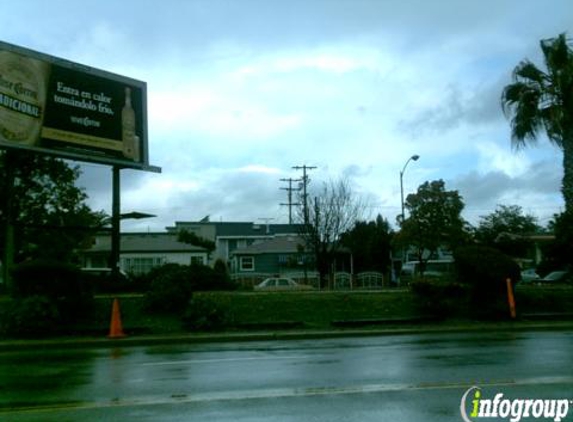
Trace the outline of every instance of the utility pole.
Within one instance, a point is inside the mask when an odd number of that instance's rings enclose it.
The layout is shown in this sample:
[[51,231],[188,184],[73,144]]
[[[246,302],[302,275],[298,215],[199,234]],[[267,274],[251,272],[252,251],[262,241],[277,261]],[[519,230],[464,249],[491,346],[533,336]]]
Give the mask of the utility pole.
[[270,221],[274,220],[274,218],[259,218],[257,219],[263,221],[266,225],[266,234],[269,235],[270,233]]
[[111,244],[111,249],[110,264],[112,280],[115,283],[119,282],[120,264],[120,244],[121,240],[120,223],[121,218],[120,211],[120,173],[121,167],[114,165],[112,168],[112,221]]
[[296,188],[296,189],[292,187],[293,182],[300,182],[303,180],[301,179],[295,179],[290,178],[286,179],[280,179],[280,181],[286,182],[290,183],[288,187],[282,187],[279,189],[288,191],[287,192],[288,198],[288,203],[282,203],[279,205],[284,206],[288,206],[289,208],[289,225],[292,224],[292,206],[299,206],[302,204],[298,203],[293,203],[292,200],[292,192],[296,190],[300,190],[300,188]]
[[308,202],[307,186],[310,180],[307,174],[307,170],[312,170],[318,168],[314,166],[310,166],[305,165],[301,166],[293,166],[292,168],[296,170],[303,170],[302,184],[303,192],[303,205],[304,225],[308,225],[309,221]]
[[14,262],[15,249],[14,242],[14,221],[18,218],[14,214],[13,200],[15,179],[15,170],[14,161],[17,156],[17,152],[7,149],[4,155],[4,160],[3,164],[4,168],[5,185],[5,189],[2,200],[2,208],[4,215],[4,253],[2,257],[2,272],[1,277],[8,292],[12,293],[13,286],[11,272]]

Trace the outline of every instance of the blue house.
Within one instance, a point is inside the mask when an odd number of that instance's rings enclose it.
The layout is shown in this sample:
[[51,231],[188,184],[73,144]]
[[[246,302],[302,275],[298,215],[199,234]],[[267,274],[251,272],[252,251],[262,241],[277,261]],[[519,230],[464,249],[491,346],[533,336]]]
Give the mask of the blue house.
[[248,246],[236,249],[231,254],[231,273],[239,275],[265,274],[270,275],[284,274],[290,272],[304,271],[305,263],[308,265],[310,255],[303,251],[304,242],[302,238],[296,235],[276,235],[274,237],[256,242]]

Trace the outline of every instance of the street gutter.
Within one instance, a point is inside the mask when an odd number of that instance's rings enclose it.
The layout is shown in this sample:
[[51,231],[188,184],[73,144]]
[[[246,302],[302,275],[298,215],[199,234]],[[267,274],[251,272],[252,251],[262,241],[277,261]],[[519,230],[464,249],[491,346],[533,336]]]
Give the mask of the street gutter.
[[538,322],[518,321],[510,322],[484,322],[446,323],[433,325],[427,324],[407,327],[346,329],[316,330],[310,329],[246,332],[190,333],[163,335],[153,335],[129,336],[118,339],[110,339],[106,337],[64,337],[39,340],[0,340],[0,352],[23,351],[34,351],[77,348],[116,348],[164,345],[231,342],[240,342],[325,339],[329,338],[360,337],[395,335],[429,334],[482,332],[486,333],[499,332],[552,331],[573,331],[573,321],[546,321]]

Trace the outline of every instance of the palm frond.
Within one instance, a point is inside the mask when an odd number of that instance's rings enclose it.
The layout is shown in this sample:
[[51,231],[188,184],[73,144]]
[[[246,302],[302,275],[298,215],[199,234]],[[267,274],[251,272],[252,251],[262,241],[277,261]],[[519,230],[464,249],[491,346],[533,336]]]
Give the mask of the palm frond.
[[564,124],[565,119],[564,118],[563,108],[555,105],[550,105],[540,110],[542,120],[549,139],[553,144],[562,149],[563,147],[565,129]]
[[544,57],[546,66],[551,75],[556,75],[561,72],[566,71],[568,67],[570,72],[571,61],[573,58],[573,51],[568,45],[565,32],[557,36],[559,37],[542,40],[540,43]]
[[505,87],[501,97],[502,108],[506,117],[510,117],[516,114],[524,114],[524,109],[528,110],[527,114],[533,114],[533,108],[537,108],[543,96],[543,90],[536,84],[530,84],[523,82],[516,82]]
[[518,96],[512,104],[512,108],[513,116],[511,121],[513,146],[518,149],[527,145],[535,143],[540,130],[544,127],[543,118],[540,112],[539,104],[542,97],[541,92],[526,85],[517,94]]
[[523,60],[514,70],[513,73],[513,78],[515,82],[520,81],[529,84],[537,84],[541,90],[548,82],[550,82],[549,75],[539,69],[531,62],[527,60]]

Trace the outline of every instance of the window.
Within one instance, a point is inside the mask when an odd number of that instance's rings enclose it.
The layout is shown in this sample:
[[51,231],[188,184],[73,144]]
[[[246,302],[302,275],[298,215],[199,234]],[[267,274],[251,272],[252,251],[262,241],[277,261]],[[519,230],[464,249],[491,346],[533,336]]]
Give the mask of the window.
[[163,257],[153,257],[137,258],[126,258],[122,259],[122,266],[125,272],[135,275],[140,275],[148,273],[152,268],[159,266],[163,264],[165,260]]
[[254,262],[254,257],[250,256],[245,256],[240,258],[240,267],[241,271],[254,271],[255,267]]
[[202,256],[192,256],[190,261],[191,265],[204,265],[204,261]]

